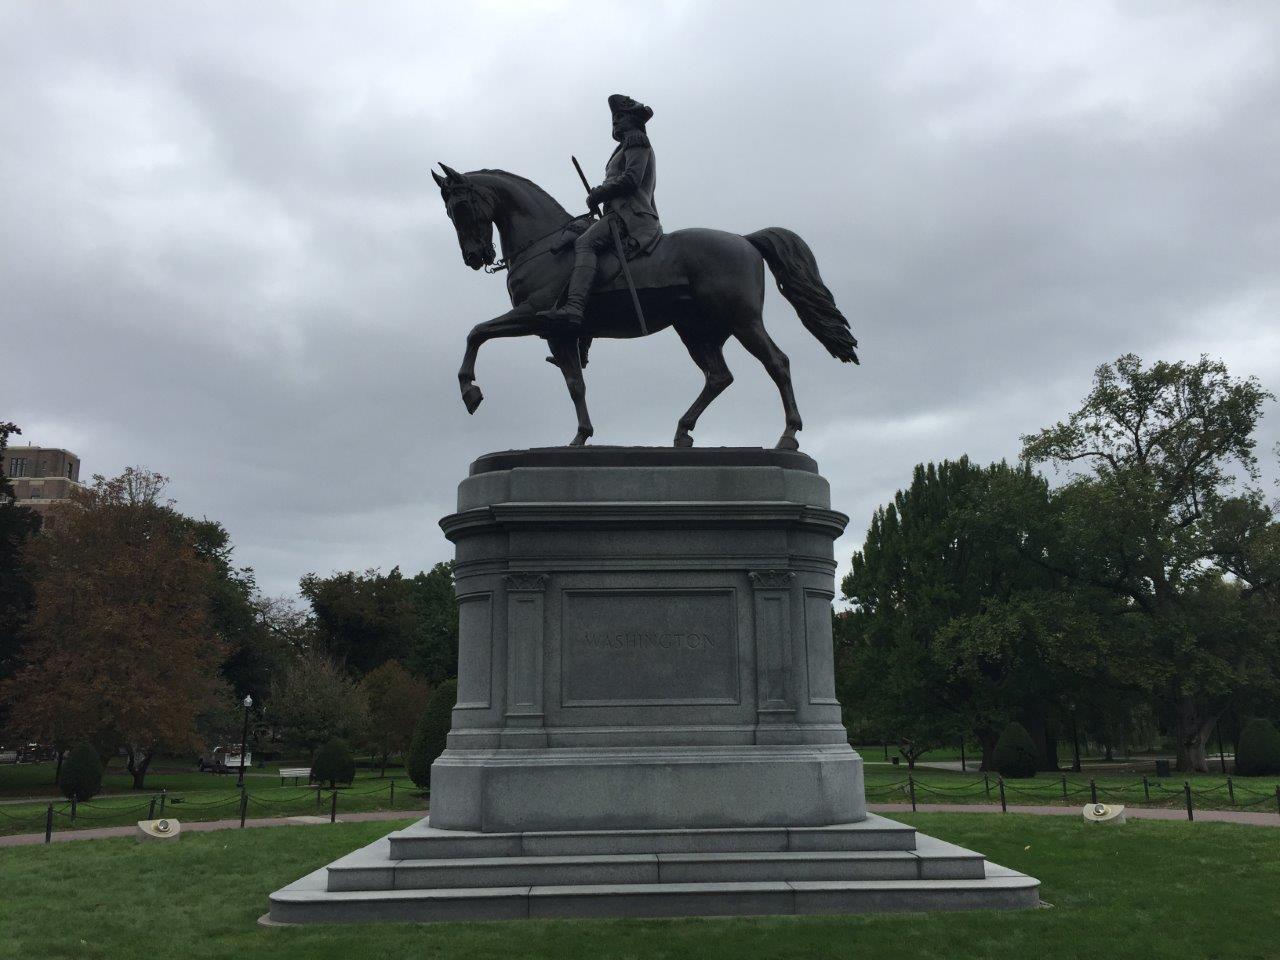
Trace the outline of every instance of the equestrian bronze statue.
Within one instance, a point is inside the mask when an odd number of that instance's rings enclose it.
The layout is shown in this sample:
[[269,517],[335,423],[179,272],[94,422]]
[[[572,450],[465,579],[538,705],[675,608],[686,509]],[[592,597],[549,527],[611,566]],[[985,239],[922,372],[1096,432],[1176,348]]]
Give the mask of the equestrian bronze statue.
[[[472,328],[459,377],[463,401],[472,414],[484,399],[473,372],[480,345],[493,338],[535,336],[546,339],[553,363],[561,369],[577,413],[578,431],[570,445],[581,446],[594,433],[586,406],[583,371],[594,338],[630,339],[673,327],[706,379],[701,393],[677,423],[675,446],[692,446],[691,433],[704,409],[733,382],[721,349],[731,335],[763,364],[781,393],[786,427],[776,447],[798,450],[797,432],[803,427],[793,393],[788,360],[763,327],[764,267],[767,263],[783,296],[791,303],[805,326],[837,360],[858,363],[855,338],[820,276],[810,247],[792,231],[774,226],[743,236],[700,227],[664,233],[655,205],[656,163],[646,126],[654,111],[628,97],[609,97],[616,147],[607,164],[605,181],[588,192],[588,206],[604,205],[600,216],[570,214],[546,192],[526,178],[488,168],[463,174],[441,163],[444,176],[431,172],[455,227],[464,262],[474,270],[505,270],[512,310]],[[493,244],[493,227],[498,229],[501,261]]]

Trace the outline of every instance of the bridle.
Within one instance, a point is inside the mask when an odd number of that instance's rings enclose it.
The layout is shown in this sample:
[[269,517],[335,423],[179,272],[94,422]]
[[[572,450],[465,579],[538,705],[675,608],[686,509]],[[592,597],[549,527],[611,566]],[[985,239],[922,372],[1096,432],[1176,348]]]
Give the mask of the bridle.
[[[582,215],[574,216],[551,230],[529,241],[512,253],[483,266],[483,271],[491,275],[505,270],[509,271],[548,253],[553,249],[554,244],[549,244],[543,249],[526,258],[521,262],[522,255],[540,243],[562,232],[573,223],[592,216],[589,212]],[[492,223],[494,219],[491,198],[481,193],[482,188],[471,184],[454,185],[449,192],[462,194],[456,202],[470,206],[474,217],[482,210],[484,215],[476,218]]]

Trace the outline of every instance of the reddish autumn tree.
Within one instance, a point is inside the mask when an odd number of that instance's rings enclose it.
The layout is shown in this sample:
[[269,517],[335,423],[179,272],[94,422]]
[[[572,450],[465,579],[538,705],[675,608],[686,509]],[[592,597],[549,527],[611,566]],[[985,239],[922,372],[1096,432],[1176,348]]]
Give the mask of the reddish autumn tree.
[[3,687],[12,723],[44,741],[60,744],[86,737],[106,752],[125,746],[135,789],[142,789],[147,769],[158,751],[188,750],[198,745],[197,720],[215,699],[230,696],[218,671],[226,653],[211,627],[208,600],[214,568],[198,551],[190,527],[163,497],[165,477],[132,467],[111,481],[95,475],[93,486],[51,516],[43,534],[28,543],[24,555],[34,586],[34,609],[28,621],[22,668]]

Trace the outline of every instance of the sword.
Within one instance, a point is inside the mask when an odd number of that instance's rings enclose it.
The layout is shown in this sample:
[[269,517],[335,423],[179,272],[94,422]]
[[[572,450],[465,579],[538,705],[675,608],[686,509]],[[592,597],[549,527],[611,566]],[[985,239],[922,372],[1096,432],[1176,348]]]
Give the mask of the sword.
[[[640,328],[642,336],[648,336],[647,327],[642,309],[629,267],[616,217],[608,219],[613,239],[616,253],[620,261],[622,271],[629,290]],[[591,189],[590,185],[580,165],[575,156],[571,156],[572,162],[585,188],[589,193]],[[604,215],[597,204],[591,202],[590,209],[595,216],[605,219]]]

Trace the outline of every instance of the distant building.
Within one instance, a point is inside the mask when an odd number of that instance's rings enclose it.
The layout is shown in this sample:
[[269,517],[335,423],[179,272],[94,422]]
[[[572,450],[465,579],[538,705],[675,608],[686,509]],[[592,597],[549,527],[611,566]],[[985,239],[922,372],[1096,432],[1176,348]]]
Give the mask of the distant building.
[[18,505],[44,512],[50,505],[69,500],[73,490],[80,488],[80,458],[66,449],[9,445],[4,454],[3,471],[10,481]]

